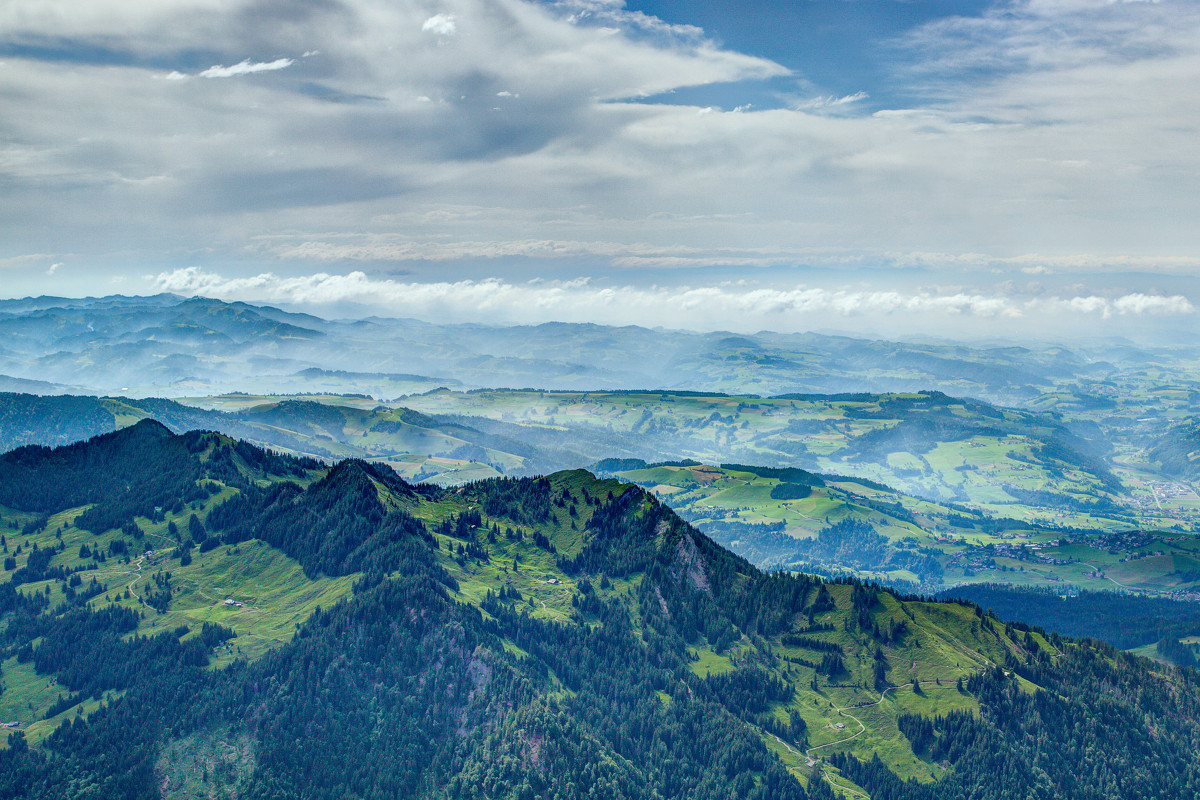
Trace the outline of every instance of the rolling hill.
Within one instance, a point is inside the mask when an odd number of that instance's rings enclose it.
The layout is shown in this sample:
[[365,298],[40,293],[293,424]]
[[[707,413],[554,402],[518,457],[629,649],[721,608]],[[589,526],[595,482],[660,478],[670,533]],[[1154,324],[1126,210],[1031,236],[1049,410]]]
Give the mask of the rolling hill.
[[437,419],[401,408],[387,409],[359,396],[311,396],[288,400],[224,396],[221,403],[236,410],[224,412],[194,407],[163,399],[100,398],[81,396],[39,396],[0,393],[0,447],[10,448],[28,444],[56,445],[115,430],[151,416],[179,432],[194,429],[214,430],[294,454],[326,460],[355,457],[386,461],[408,477],[455,482],[497,476],[500,470],[520,468],[528,458],[537,465],[540,453],[534,448],[477,430],[457,421]]

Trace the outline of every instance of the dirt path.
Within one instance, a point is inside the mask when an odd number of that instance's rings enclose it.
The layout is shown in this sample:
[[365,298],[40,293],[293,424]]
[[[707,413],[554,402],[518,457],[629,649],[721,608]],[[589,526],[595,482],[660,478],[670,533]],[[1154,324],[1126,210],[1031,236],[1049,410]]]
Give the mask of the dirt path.
[[878,705],[883,702],[888,692],[901,687],[895,686],[889,686],[880,693],[879,699],[872,703],[853,706],[839,707],[835,708],[839,715],[852,720],[860,725],[860,730],[848,737],[811,748],[805,751],[805,755],[809,756],[815,751],[829,747],[849,741],[857,737],[866,731],[865,725],[858,719],[850,714],[846,713],[847,710],[852,708],[857,709],[870,707]]
[[[864,708],[874,706],[883,702],[887,693],[898,687],[890,686],[880,693],[879,699],[872,703],[862,705],[841,707],[835,708],[839,715],[852,720],[860,726],[858,731],[845,738],[810,748],[805,751],[806,765],[810,767],[817,765],[812,755],[816,751],[844,743],[855,739],[867,730],[865,725],[861,720],[846,712],[851,708]],[[822,765],[819,772],[832,787],[858,797],[869,797],[868,795],[837,783]]]
[[[867,730],[865,725],[861,720],[846,712],[851,709],[859,709],[873,707],[882,703],[888,693],[894,690],[912,686],[911,682],[885,688],[880,694],[879,699],[871,703],[835,708],[839,715],[852,720],[860,726],[859,730],[851,735],[842,739],[810,748],[805,751],[806,765],[810,767],[817,765],[812,755],[816,751],[850,741],[860,736]],[[823,777],[836,789],[847,792],[856,797],[870,797],[868,795],[837,783],[823,766],[819,769]],[[921,685],[936,685],[936,680],[918,681]],[[797,752],[781,741],[792,753]]]
[[135,575],[134,579],[128,584],[126,588],[133,597],[137,598],[142,605],[146,606],[146,604],[140,595],[135,592],[133,588],[143,576],[142,573],[142,564],[146,557],[142,554],[134,565],[134,570],[115,570],[95,573],[96,577],[100,577],[122,575]]
[[133,588],[140,580],[142,576],[142,564],[146,557],[144,554],[138,558],[136,565],[136,577],[128,584],[127,589],[133,597],[137,599],[143,606],[147,605],[142,597],[135,592]]
[[1095,573],[1099,574],[1103,573],[1103,577],[1119,587],[1137,591],[1143,591],[1138,587],[1123,584],[1108,576],[1105,571],[1094,565],[1087,562],[1080,561],[1079,564],[1093,569]]

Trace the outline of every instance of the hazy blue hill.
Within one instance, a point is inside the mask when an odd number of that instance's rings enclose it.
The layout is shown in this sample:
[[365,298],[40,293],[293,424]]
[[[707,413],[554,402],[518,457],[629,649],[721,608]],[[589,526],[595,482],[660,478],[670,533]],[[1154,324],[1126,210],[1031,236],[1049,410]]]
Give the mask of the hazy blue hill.
[[[415,391],[409,376],[446,375],[468,386],[576,389],[663,388],[769,395],[810,392],[938,390],[1012,405],[1030,403],[1073,385],[1083,397],[1098,383],[1144,388],[1149,375],[1137,375],[1148,362],[1194,381],[1195,354],[1187,349],[1166,350],[1102,344],[1087,347],[966,345],[937,341],[890,342],[820,334],[710,333],[566,323],[527,326],[451,325],[397,319],[329,320],[265,306],[162,295],[149,298],[32,298],[0,304],[0,332],[13,356],[0,356],[0,371],[17,377],[82,385],[104,393],[125,386],[165,387],[184,377],[208,384],[212,393],[241,389],[266,393],[303,390],[287,379],[298,370],[314,368],[344,373],[339,392],[377,391],[387,386],[392,396]],[[122,365],[111,355],[90,366],[86,358],[72,364],[53,356],[61,350],[85,355],[138,336],[155,339],[203,362],[194,376],[135,374],[145,361]],[[266,371],[238,366],[255,356],[278,359]],[[121,382],[114,384],[108,371],[119,370]],[[144,394],[165,394],[159,387]]]
[[49,446],[63,445],[115,430],[116,426],[114,414],[93,397],[81,397],[68,395],[50,396],[10,393],[0,393],[0,453],[20,446],[34,444]]
[[5,375],[0,375],[0,392],[36,394],[44,395],[69,393],[73,388],[45,381],[16,378]]
[[1189,480],[1200,478],[1200,418],[1191,417],[1165,431],[1163,435],[1155,440],[1149,450],[1149,457],[1160,464],[1163,470],[1173,475]]
[[296,372],[294,376],[315,381],[319,381],[324,378],[371,381],[383,378],[399,381],[419,381],[438,382],[446,386],[456,386],[461,383],[453,378],[435,377],[406,373],[379,373],[357,372],[342,370],[333,370],[311,367]]

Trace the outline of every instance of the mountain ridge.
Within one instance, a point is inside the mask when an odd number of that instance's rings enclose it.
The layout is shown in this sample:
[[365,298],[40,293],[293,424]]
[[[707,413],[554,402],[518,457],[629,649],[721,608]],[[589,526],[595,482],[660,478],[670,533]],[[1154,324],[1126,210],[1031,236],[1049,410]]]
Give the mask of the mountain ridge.
[[[1114,376],[1137,382],[1139,369],[1149,361],[1191,373],[1194,351],[1100,343],[1077,347],[966,345],[926,341],[892,342],[822,334],[699,332],[569,323],[526,326],[450,325],[403,319],[331,320],[276,308],[197,297],[161,295],[153,297],[33,298],[0,302],[0,330],[9,335],[8,352],[0,353],[0,372],[105,394],[140,386],[138,394],[218,393],[235,390],[271,392],[296,385],[288,376],[308,367],[344,372],[350,355],[359,373],[376,373],[372,378],[344,375],[330,385],[340,392],[377,391],[393,396],[432,387],[428,383],[382,379],[378,375],[453,375],[467,385],[558,387],[577,390],[655,387],[765,395],[801,392],[883,391],[937,389],[1006,404],[1028,404],[1051,392],[1080,390],[1079,380],[1100,388]],[[200,338],[181,342],[149,341],[143,332],[179,324],[191,325]],[[228,340],[219,346],[203,332],[224,334]],[[249,369],[235,369],[235,359],[246,363]]]

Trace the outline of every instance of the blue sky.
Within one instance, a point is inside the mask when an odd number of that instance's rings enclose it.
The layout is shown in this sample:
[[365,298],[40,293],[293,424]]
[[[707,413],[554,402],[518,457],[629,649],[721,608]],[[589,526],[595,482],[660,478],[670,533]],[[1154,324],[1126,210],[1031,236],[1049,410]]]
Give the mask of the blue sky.
[[1194,328],[1200,271],[1200,9],[1195,2],[1070,0],[973,3],[824,0],[725,3],[600,0],[164,0],[7,0],[0,13],[0,293],[66,295],[178,291],[343,314],[369,313],[506,322],[558,319],[745,330],[843,329],[883,335],[1160,335]]
[[627,7],[675,24],[696,26],[728,48],[768,58],[788,68],[791,74],[772,80],[702,87],[677,93],[699,103],[709,102],[730,109],[749,103],[758,108],[775,108],[832,98],[862,97],[854,111],[902,106],[917,102],[922,90],[903,75],[909,57],[901,43],[905,35],[927,24],[949,17],[973,17],[987,11],[991,4],[978,2],[919,2],[836,0],[814,0],[782,3],[765,0],[746,0],[736,3],[664,1],[628,2]]

